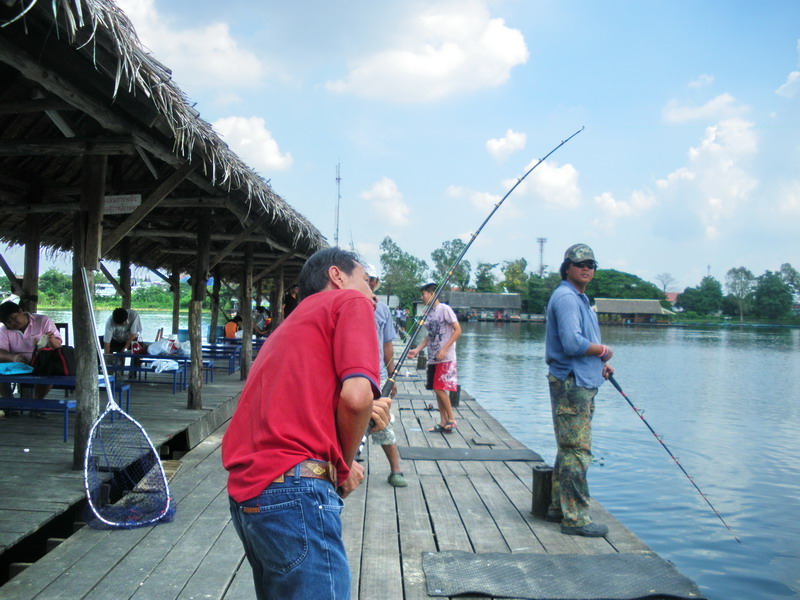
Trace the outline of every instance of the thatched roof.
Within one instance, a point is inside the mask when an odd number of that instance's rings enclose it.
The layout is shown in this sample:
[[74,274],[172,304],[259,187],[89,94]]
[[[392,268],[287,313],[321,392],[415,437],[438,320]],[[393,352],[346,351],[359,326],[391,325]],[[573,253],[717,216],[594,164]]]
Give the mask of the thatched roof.
[[489,293],[467,292],[443,291],[441,295],[442,301],[455,309],[496,310],[519,310],[521,307],[521,296],[517,293]]
[[[103,228],[107,234],[115,232],[129,240],[132,262],[163,268],[189,268],[196,256],[197,214],[202,210],[213,211],[211,259],[235,242],[256,242],[256,269],[282,257],[287,270],[297,270],[305,257],[327,244],[320,232],[276,193],[268,183],[238,157],[193,107],[181,89],[171,80],[171,72],[143,49],[127,16],[110,0],[65,0],[13,2],[0,2],[0,201],[5,209],[0,228],[0,241],[19,245],[26,241],[27,215],[37,214],[42,246],[54,250],[72,249],[72,219],[79,206],[86,155],[107,155],[106,194],[141,194],[145,205],[150,199],[154,207],[127,233],[124,224],[129,215],[104,215]],[[236,249],[220,262],[226,276],[239,275],[241,259]],[[117,241],[103,257],[118,260],[121,248]]]
[[618,299],[596,298],[594,307],[597,314],[645,315],[672,315],[676,313],[662,307],[659,300],[653,299]]

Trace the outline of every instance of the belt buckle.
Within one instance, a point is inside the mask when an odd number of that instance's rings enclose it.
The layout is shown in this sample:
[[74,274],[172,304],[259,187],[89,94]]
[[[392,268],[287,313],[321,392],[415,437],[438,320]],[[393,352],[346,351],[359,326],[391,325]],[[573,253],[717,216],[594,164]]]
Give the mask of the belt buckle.
[[328,472],[328,465],[315,461],[307,461],[306,465],[311,473],[312,473],[319,478],[324,474]]

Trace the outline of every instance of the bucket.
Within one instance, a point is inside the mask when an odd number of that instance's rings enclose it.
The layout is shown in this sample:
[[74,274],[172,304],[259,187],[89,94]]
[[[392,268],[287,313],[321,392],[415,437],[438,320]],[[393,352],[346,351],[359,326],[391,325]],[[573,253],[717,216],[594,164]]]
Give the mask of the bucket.
[[177,338],[178,342],[184,342],[189,340],[189,330],[187,329],[178,329]]

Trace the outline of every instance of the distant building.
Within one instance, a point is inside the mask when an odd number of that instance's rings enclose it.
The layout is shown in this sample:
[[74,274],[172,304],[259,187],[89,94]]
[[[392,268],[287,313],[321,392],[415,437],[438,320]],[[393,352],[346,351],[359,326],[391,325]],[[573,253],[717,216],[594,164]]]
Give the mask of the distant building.
[[668,322],[670,316],[676,313],[662,307],[659,300],[651,299],[618,299],[596,298],[594,308],[601,322],[640,323],[647,323]]
[[[450,306],[462,320],[473,319],[498,320],[507,320],[519,317],[521,309],[521,296],[517,293],[488,293],[443,291],[439,299]],[[420,304],[418,311],[422,310]]]

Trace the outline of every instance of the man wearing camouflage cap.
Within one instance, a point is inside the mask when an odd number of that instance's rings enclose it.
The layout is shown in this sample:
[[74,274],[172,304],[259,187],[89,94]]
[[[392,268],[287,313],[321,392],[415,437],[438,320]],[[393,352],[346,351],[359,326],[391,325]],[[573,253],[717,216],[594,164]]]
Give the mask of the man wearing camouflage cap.
[[594,399],[600,385],[615,371],[608,363],[614,351],[601,343],[598,321],[585,293],[586,286],[593,279],[597,265],[592,249],[587,244],[574,244],[567,249],[560,270],[562,282],[552,295],[547,305],[546,348],[546,361],[549,367],[548,377],[554,427],[558,449],[553,472],[551,501],[546,520],[561,523],[561,533],[591,537],[602,537],[608,533],[607,526],[592,522],[589,510],[590,497],[586,475],[591,459],[591,423],[594,410]]

